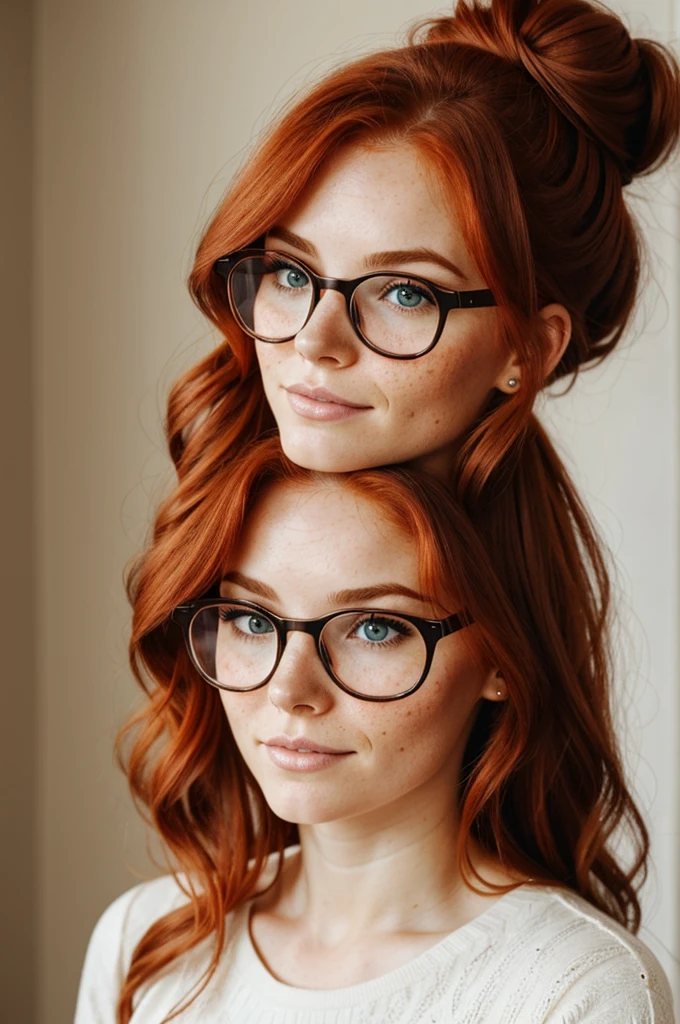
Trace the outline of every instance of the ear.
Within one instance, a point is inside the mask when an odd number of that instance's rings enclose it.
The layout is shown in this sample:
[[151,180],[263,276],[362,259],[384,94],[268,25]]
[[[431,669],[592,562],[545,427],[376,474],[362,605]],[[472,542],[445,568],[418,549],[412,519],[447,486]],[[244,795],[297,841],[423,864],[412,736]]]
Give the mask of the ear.
[[[572,331],[572,323],[570,315],[564,306],[555,303],[545,306],[538,312],[543,322],[546,350],[543,368],[543,374],[544,380],[550,376],[560,360],[570,340]],[[495,385],[498,389],[507,394],[512,394],[518,391],[521,386],[522,367],[515,355],[511,355],[498,378]]]
[[564,306],[557,304],[549,304],[539,311],[539,315],[544,322],[545,330],[545,337],[547,348],[543,369],[544,379],[550,376],[562,357],[571,338],[572,330],[572,323],[570,315]]
[[500,702],[507,699],[507,689],[505,681],[500,672],[497,668],[492,668],[488,674],[479,697],[496,702]]

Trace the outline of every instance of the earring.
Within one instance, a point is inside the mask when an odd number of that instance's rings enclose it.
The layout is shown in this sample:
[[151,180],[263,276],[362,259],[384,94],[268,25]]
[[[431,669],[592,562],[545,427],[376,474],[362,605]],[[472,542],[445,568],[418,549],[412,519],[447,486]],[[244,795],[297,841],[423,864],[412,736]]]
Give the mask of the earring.
[[509,379],[507,383],[509,387],[514,389],[518,384],[519,383],[518,379],[517,379],[513,377]]
[[502,690],[498,689],[496,692],[498,697],[501,697],[502,695]]

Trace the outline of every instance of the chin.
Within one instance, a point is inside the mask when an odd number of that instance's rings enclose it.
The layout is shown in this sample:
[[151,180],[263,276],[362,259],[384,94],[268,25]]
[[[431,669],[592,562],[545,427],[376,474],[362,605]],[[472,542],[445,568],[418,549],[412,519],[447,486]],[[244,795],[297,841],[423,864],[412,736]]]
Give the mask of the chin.
[[299,787],[295,787],[300,791],[284,793],[271,789],[263,790],[267,804],[274,813],[284,821],[299,825],[319,825],[346,817],[358,811],[337,805],[337,801],[330,801],[312,793],[302,793]]
[[338,444],[326,434],[317,433],[313,438],[309,438],[309,432],[305,432],[305,436],[300,436],[300,432],[280,429],[281,445],[285,455],[294,463],[304,469],[326,473],[346,473],[396,462],[400,458],[388,457],[378,449],[364,449],[358,438],[352,443],[348,437]]

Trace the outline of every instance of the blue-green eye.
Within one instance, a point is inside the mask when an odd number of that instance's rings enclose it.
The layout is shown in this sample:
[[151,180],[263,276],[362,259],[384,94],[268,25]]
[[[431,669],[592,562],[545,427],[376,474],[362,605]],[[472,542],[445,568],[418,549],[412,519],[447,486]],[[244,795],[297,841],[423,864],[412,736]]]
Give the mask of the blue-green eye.
[[[247,621],[248,631],[254,634],[261,634],[273,632],[273,626],[268,620],[256,615],[249,616]],[[243,616],[244,620],[247,617]]]
[[414,308],[421,304],[424,298],[422,293],[411,286],[405,285],[400,285],[392,289],[395,296],[394,300],[400,305],[409,308]]
[[300,269],[292,266],[281,266],[276,273],[277,283],[281,288],[298,289],[306,287],[309,283],[309,279],[305,273]]
[[352,635],[357,639],[372,646],[384,645],[398,642],[406,636],[410,635],[412,631],[410,625],[403,621],[387,617],[376,617],[372,615],[357,622],[352,629]]
[[426,310],[430,311],[437,305],[434,296],[422,285],[394,278],[383,286],[378,298],[389,303],[394,308],[405,311]]
[[363,632],[364,639],[381,642],[387,639],[390,629],[388,625],[384,622],[375,620],[364,623],[361,628]]
[[235,632],[244,636],[259,636],[274,632],[274,626],[268,619],[255,613],[247,613],[238,608],[221,608],[219,615],[221,622],[230,623]]

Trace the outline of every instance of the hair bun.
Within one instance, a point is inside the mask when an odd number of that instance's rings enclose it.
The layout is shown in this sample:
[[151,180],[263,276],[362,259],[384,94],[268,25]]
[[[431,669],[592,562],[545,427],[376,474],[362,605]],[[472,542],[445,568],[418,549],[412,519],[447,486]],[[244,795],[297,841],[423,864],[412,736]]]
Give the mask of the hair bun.
[[680,72],[676,58],[668,48],[651,40],[632,38],[620,18],[599,3],[582,0],[493,0],[489,6],[474,0],[458,0],[453,16],[432,19],[420,25],[426,30],[421,42],[450,42],[477,47],[523,66],[567,119],[585,135],[605,149],[620,168],[624,183],[657,167],[677,143],[680,126]]

